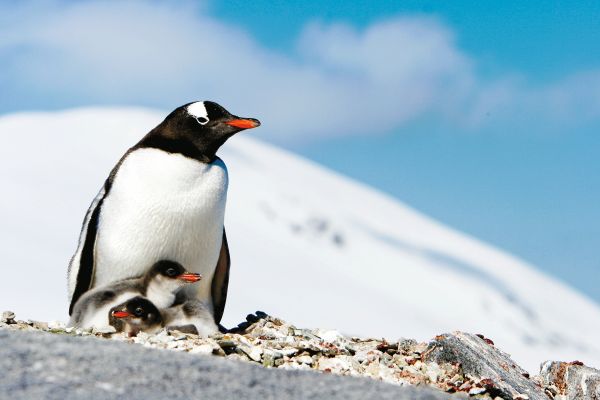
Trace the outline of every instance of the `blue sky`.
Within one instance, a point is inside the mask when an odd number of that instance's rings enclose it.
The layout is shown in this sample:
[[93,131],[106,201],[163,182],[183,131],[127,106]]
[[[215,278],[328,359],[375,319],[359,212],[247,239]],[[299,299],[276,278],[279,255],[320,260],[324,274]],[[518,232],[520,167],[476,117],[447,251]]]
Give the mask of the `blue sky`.
[[596,1],[565,2],[367,1],[257,1],[165,3],[167,2],[15,2],[0,2],[0,114],[29,109],[48,110],[91,105],[142,105],[167,110],[191,100],[211,97],[237,112],[260,117],[264,124],[260,136],[383,190],[431,216],[518,255],[576,287],[600,303],[600,256],[600,47],[600,4]]

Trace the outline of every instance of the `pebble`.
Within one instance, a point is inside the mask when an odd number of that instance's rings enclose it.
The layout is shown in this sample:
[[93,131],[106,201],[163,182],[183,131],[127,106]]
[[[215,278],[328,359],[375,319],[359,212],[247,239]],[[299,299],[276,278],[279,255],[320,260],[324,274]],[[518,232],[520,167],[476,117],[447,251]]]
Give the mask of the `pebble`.
[[63,322],[59,321],[52,321],[48,322],[48,329],[51,330],[65,330],[65,325]]
[[15,319],[15,313],[11,311],[4,311],[2,314],[0,321],[7,324],[13,324]]
[[325,331],[321,330],[317,330],[316,335],[314,335],[320,337],[323,341],[335,344],[339,344],[343,337],[338,331],[332,330]]
[[116,329],[112,326],[108,325],[110,326],[100,327],[94,327],[91,332],[94,334],[109,334],[116,333]]
[[313,358],[307,355],[303,355],[303,356],[298,357],[297,356],[296,361],[302,364],[312,365],[313,363]]
[[439,366],[435,363],[430,363],[425,370],[426,370],[426,374],[429,378],[432,383],[436,383],[438,379],[439,376],[442,375],[442,371]]
[[244,346],[240,348],[242,349],[242,351],[252,360],[256,362],[260,362],[263,351],[260,347],[256,346],[248,347],[249,346]]
[[476,387],[469,390],[468,394],[472,396],[484,393],[487,391],[485,388],[480,388]]
[[343,358],[327,358],[323,357],[319,359],[317,369],[323,371],[334,372],[340,374],[347,371],[351,368],[351,363],[347,360]]
[[189,350],[189,353],[194,354],[212,354],[213,352],[213,346],[209,344],[202,344],[197,346],[196,346]]

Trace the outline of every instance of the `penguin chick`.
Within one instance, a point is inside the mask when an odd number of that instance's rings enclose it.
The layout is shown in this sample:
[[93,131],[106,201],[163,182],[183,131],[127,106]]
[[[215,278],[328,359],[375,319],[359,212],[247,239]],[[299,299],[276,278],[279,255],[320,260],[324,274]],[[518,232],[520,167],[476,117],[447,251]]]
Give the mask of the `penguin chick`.
[[141,293],[156,305],[160,309],[167,308],[174,304],[177,292],[183,287],[201,280],[202,276],[197,273],[188,272],[182,265],[176,262],[167,260],[161,260],[154,264],[153,266],[143,277],[142,286],[145,290]]
[[137,296],[119,305],[114,307],[110,310],[108,318],[110,325],[114,327],[117,331],[126,333],[130,336],[134,336],[141,331],[149,333],[154,333],[162,328],[163,321],[160,312],[152,302],[142,296]]
[[207,337],[212,334],[220,332],[211,313],[204,303],[196,299],[189,299],[183,303],[161,310],[164,325],[169,330],[177,330],[188,333],[192,333]]
[[201,280],[201,275],[186,271],[181,264],[167,260],[161,260],[154,264],[142,278],[124,280],[90,290],[80,297],[74,307],[71,319],[67,325],[82,328],[100,327],[109,325],[108,313],[111,308],[127,300],[137,296],[143,296],[147,298],[158,308],[165,308],[171,306],[174,302],[177,291],[184,286]]

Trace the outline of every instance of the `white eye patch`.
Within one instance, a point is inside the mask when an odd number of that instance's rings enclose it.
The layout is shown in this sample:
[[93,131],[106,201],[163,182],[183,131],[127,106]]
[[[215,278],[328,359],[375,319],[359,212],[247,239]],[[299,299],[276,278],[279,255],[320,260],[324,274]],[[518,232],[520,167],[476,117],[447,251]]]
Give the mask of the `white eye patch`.
[[209,122],[209,117],[208,119],[207,111],[204,105],[204,102],[195,102],[186,107],[187,113],[198,121],[199,124],[204,125]]

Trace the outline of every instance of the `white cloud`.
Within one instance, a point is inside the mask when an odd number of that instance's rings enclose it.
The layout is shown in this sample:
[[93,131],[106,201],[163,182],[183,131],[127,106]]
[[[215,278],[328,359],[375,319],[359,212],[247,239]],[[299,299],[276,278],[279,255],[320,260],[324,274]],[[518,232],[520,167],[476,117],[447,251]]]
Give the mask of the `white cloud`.
[[594,89],[600,85],[600,73],[595,72],[570,78],[551,86],[533,89],[527,87],[526,80],[506,76],[491,82],[478,78],[475,61],[457,47],[451,30],[441,21],[423,16],[403,16],[375,23],[362,30],[343,24],[309,23],[298,40],[298,47],[292,55],[278,53],[267,49],[242,30],[211,17],[192,3],[142,2],[91,2],[80,3],[21,3],[17,6],[3,6],[0,28],[1,84],[5,94],[0,97],[0,107],[17,104],[24,108],[37,105],[71,106],[81,104],[141,104],[169,109],[191,100],[214,99],[236,113],[256,116],[263,120],[262,133],[273,140],[304,140],[321,136],[385,133],[417,118],[441,118],[462,126],[477,127],[489,120],[489,115],[502,119],[517,113],[529,112],[564,119],[599,118],[600,97]]

